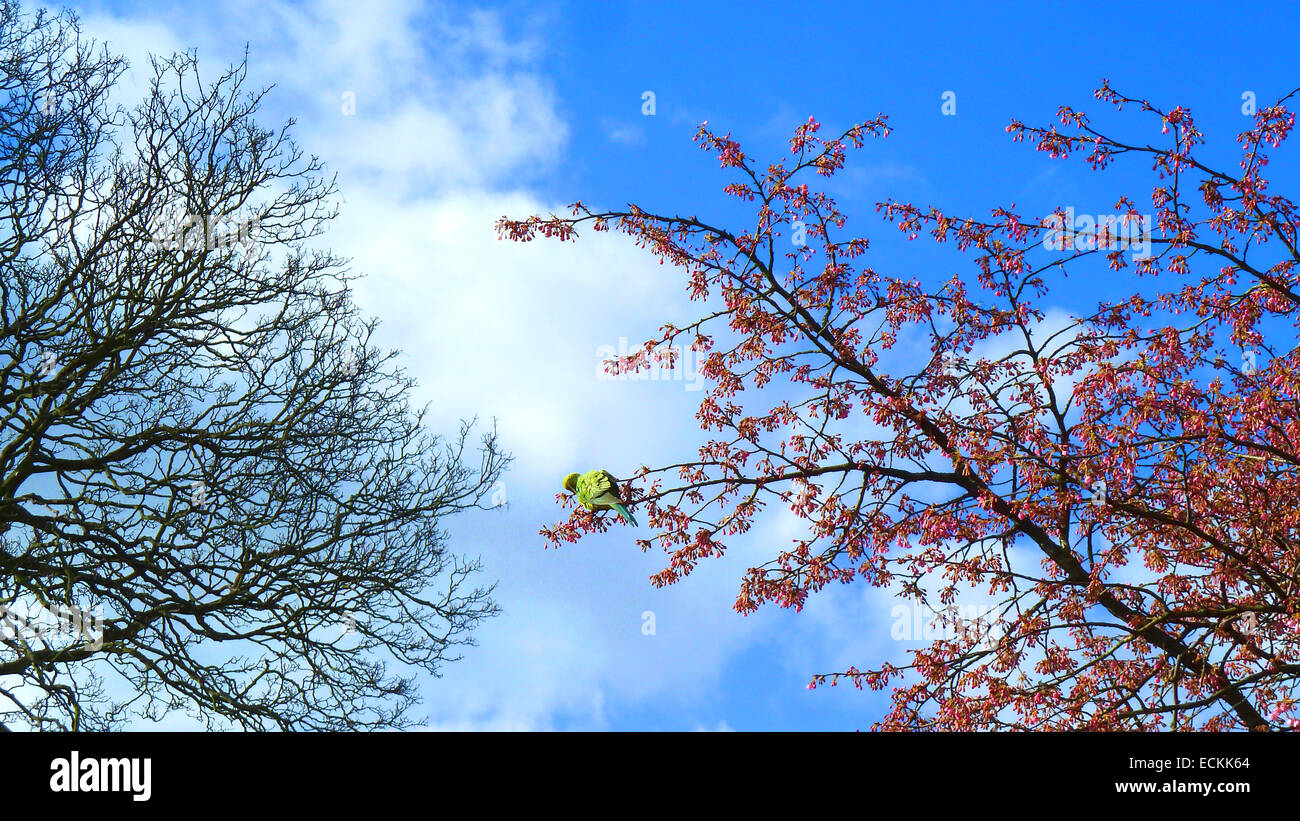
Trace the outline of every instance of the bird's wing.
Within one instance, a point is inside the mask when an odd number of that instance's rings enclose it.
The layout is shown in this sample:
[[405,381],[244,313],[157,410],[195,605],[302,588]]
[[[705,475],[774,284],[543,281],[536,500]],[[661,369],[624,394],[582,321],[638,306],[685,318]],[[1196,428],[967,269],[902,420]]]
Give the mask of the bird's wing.
[[605,470],[594,470],[585,474],[579,479],[578,484],[580,495],[590,502],[600,504],[609,504],[620,501],[617,492],[617,480]]
[[619,480],[607,471],[601,469],[600,473],[604,481],[608,483],[608,489],[617,499],[619,496]]

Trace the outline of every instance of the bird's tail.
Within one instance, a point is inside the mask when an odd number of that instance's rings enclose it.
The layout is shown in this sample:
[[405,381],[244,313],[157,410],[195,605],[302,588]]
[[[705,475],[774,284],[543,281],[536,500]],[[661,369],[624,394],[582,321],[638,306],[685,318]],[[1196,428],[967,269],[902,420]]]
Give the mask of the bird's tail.
[[611,505],[618,513],[626,523],[634,527],[638,526],[637,522],[623,504],[619,503],[615,503]]

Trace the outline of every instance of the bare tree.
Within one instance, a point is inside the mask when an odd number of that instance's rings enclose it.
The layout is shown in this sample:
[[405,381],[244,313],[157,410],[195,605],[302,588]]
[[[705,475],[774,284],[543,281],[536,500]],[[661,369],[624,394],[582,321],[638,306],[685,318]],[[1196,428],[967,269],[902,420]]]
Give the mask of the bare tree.
[[371,344],[375,321],[361,317],[349,297],[347,263],[314,244],[334,214],[334,184],[315,157],[305,159],[284,128],[264,131],[253,119],[267,90],[246,91],[244,63],[204,83],[194,53],[153,60],[151,86],[142,104],[128,109],[109,100],[126,64],[83,36],[73,15],[25,14],[8,2],[0,6],[0,322],[0,723],[13,728],[103,730],[181,710],[215,727],[320,729],[407,726],[419,672],[436,674],[494,608],[487,589],[473,584],[479,565],[448,552],[444,517],[487,503],[509,457],[470,421],[446,439],[431,434],[409,399],[412,382],[391,352]]

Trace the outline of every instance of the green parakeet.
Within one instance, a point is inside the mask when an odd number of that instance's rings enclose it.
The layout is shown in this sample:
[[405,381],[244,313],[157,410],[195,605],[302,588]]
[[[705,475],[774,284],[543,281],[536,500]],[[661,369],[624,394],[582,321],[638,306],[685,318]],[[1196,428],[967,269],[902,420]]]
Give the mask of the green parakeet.
[[613,509],[631,526],[638,526],[636,521],[628,511],[623,501],[618,495],[618,480],[606,470],[593,470],[584,474],[572,473],[564,479],[564,488],[570,492],[575,494],[578,500],[586,509],[594,511]]

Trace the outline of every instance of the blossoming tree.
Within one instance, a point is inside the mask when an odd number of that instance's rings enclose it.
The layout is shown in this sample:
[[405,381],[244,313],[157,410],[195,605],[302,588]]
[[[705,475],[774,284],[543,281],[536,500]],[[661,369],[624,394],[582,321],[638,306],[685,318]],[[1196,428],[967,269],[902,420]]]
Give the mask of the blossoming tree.
[[[964,217],[890,200],[877,209],[913,239],[925,233],[973,256],[973,272],[930,283],[889,276],[863,263],[869,240],[846,233],[846,217],[816,182],[843,169],[847,151],[890,133],[883,115],[827,140],[813,118],[795,131],[788,158],[761,169],[732,139],[701,127],[696,139],[738,177],[725,191],[752,207],[753,224],[734,229],[700,217],[573,207],[571,215],[500,220],[501,236],[523,242],[539,235],[573,241],[581,228],[622,231],[681,272],[700,315],[667,325],[638,352],[610,363],[612,370],[644,369],[674,344],[702,352],[709,387],[696,416],[705,435],[697,453],[674,464],[643,466],[621,491],[647,514],[652,534],[638,544],[669,556],[654,585],[673,585],[744,532],[762,540],[762,525],[782,507],[805,521],[806,533],[745,573],[734,608],[745,614],[766,603],[800,609],[810,595],[833,583],[866,582],[941,613],[969,588],[995,599],[995,625],[970,624],[910,653],[910,664],[882,661],[813,675],[810,688],[846,680],[859,687],[892,688],[892,707],[878,729],[1291,729],[1300,651],[1300,384],[1295,347],[1299,304],[1296,206],[1268,188],[1266,150],[1281,146],[1295,122],[1285,102],[1261,109],[1242,135],[1240,169],[1216,170],[1197,157],[1204,140],[1189,111],[1126,97],[1104,84],[1095,97],[1152,119],[1161,136],[1123,139],[1098,132],[1084,112],[1060,108],[1058,125],[1039,129],[1014,121],[1007,130],[1055,158],[1081,158],[1096,171],[1142,159],[1151,164],[1154,225],[1148,254],[1136,259],[1108,223],[1061,243],[1062,209],[1036,218],[996,207],[988,218]],[[1108,298],[1055,327],[1043,321],[1062,277],[1103,265],[1111,269]],[[607,527],[606,521],[578,507],[542,535],[556,545]],[[1122,196],[1115,205],[1125,223],[1143,218],[1138,204]]]

